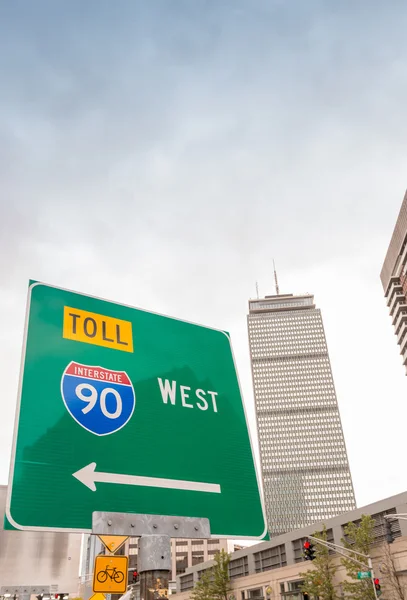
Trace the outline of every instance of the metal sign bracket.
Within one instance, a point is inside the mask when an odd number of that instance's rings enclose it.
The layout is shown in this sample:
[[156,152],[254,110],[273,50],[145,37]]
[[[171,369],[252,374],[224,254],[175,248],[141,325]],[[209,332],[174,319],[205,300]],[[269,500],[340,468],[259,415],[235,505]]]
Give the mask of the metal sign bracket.
[[135,537],[150,535],[165,535],[171,538],[198,539],[207,539],[211,537],[209,519],[205,518],[185,517],[139,514],[96,511],[92,515],[92,533],[99,535],[123,535]]

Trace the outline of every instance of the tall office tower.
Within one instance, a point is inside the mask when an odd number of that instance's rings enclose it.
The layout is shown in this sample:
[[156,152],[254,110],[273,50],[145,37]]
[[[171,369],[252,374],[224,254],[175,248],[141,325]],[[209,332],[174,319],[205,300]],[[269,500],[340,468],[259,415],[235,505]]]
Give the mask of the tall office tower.
[[407,192],[406,192],[387,252],[380,276],[395,332],[397,338],[397,342],[400,346],[400,353],[407,373]]
[[249,301],[248,328],[258,432],[268,528],[272,537],[326,519],[355,508],[355,499],[323,325],[321,313],[315,306],[313,296],[284,294]]

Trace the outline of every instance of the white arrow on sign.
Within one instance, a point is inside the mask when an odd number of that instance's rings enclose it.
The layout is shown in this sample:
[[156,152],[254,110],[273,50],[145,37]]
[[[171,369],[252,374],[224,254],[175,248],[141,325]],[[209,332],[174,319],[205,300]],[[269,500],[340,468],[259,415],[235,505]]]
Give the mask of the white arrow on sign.
[[183,490],[216,493],[221,493],[221,485],[208,483],[170,479],[149,477],[145,476],[137,476],[122,474],[98,472],[96,470],[97,463],[93,462],[74,473],[73,476],[90,489],[96,492],[96,482],[101,482],[105,483],[154,487]]

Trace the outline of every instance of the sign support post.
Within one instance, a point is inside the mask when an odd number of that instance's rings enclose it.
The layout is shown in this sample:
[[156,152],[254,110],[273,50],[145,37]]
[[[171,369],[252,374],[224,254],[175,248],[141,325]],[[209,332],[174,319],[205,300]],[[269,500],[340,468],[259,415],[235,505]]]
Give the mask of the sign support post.
[[142,535],[139,541],[139,564],[138,568],[140,573],[140,600],[168,600],[169,577],[171,569],[171,544],[169,535],[152,535]]

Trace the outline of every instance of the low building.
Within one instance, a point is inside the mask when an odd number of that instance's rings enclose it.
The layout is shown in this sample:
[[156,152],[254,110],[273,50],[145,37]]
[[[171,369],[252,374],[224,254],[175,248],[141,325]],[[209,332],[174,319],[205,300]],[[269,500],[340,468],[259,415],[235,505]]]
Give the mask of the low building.
[[[49,587],[52,593],[78,595],[79,576],[82,535],[58,532],[22,531],[4,530],[2,520],[0,520],[0,588],[13,588],[13,592],[22,595],[24,588]],[[0,513],[4,515],[6,502],[7,486],[2,485],[0,489]]]
[[[372,554],[375,573],[382,581],[384,591],[389,584],[383,552],[383,547],[386,543],[386,524],[385,515],[398,514],[407,514],[407,492],[400,494],[313,525],[278,536],[267,542],[260,543],[232,554],[229,569],[232,590],[229,596],[230,600],[302,600],[301,586],[302,582],[301,573],[312,567],[312,563],[306,562],[303,556],[303,544],[309,535],[321,530],[324,523],[327,528],[328,541],[341,545],[345,527],[350,522],[358,522],[363,515],[371,515],[375,522],[374,534],[375,538]],[[407,521],[395,518],[389,522],[393,543],[388,546],[392,555],[401,586],[407,587]],[[213,560],[202,564],[188,568],[184,574],[177,577],[177,600],[188,600],[195,583],[200,579],[202,572],[213,567]],[[339,558],[335,558],[339,566],[336,578],[339,594],[341,594],[341,583],[346,576]]]

